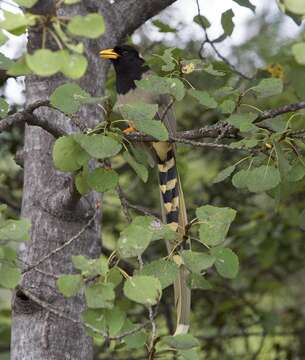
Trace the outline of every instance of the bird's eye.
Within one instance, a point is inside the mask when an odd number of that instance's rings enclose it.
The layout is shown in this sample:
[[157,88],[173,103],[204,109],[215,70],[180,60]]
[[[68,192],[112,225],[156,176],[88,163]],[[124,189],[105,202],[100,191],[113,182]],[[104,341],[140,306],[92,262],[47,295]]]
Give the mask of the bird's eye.
[[123,51],[123,56],[124,56],[128,55],[128,51],[124,50],[126,51]]

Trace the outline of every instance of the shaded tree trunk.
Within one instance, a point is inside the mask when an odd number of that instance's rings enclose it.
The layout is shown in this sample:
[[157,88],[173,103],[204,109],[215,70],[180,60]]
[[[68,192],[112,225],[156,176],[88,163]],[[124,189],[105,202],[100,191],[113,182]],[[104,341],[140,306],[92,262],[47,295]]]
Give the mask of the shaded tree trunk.
[[[100,210],[95,207],[100,200],[99,194],[91,194],[85,198],[80,198],[75,191],[72,176],[55,170],[52,163],[52,150],[54,138],[39,127],[27,126],[25,131],[24,150],[24,183],[22,209],[22,216],[29,219],[32,223],[31,240],[20,253],[25,268],[30,264],[34,264],[77,234],[81,233],[71,244],[47,259],[34,269],[24,273],[20,288],[16,291],[12,301],[13,315],[11,353],[11,360],[61,360],[65,359],[84,360],[93,358],[92,339],[86,335],[85,329],[80,322],[80,314],[84,309],[84,300],[81,295],[66,300],[56,289],[56,278],[50,274],[56,275],[73,272],[70,256],[80,254],[98,258],[101,250],[100,219]],[[102,96],[108,66],[107,62],[101,62],[98,56],[99,49],[117,44],[126,36],[152,16],[176,0],[118,0],[112,5],[105,0],[85,0],[82,5],[68,6],[59,10],[61,14],[68,15],[83,14],[96,11],[102,12],[106,20],[107,30],[104,36],[98,41],[86,41],[86,53],[89,63],[88,71],[80,82],[81,86],[94,96]],[[68,132],[79,131],[80,128],[94,126],[101,118],[93,106],[83,108],[77,115],[78,121],[72,121],[50,108],[40,108],[35,111],[36,116],[50,119]],[[62,76],[54,76],[48,79],[30,75],[26,80],[26,96],[29,104],[37,100],[47,99],[57,86],[66,81]],[[41,0],[32,10],[37,14],[55,15],[55,0]],[[32,51],[41,47],[41,32],[34,29],[29,35],[28,50]],[[53,47],[52,42],[49,38],[48,47]]]

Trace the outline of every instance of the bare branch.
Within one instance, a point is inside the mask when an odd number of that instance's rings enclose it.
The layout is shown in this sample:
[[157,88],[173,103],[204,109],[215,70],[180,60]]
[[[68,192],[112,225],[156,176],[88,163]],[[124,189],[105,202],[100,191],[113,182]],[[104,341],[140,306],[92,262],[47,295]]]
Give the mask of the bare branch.
[[256,123],[262,121],[266,119],[273,118],[279,115],[291,112],[297,111],[301,109],[305,109],[305,100],[297,103],[296,103],[285,105],[281,107],[264,111],[256,118],[254,122]]
[[203,59],[202,53],[204,45],[207,43],[211,46],[214,51],[219,58],[230,67],[233,72],[247,80],[251,80],[255,77],[251,77],[242,73],[232,64],[219,52],[215,45],[215,39],[214,41],[209,38],[206,28],[201,17],[201,11],[199,3],[199,0],[196,0],[197,7],[199,18],[200,23],[205,34],[205,38],[201,45],[199,52],[199,56]]

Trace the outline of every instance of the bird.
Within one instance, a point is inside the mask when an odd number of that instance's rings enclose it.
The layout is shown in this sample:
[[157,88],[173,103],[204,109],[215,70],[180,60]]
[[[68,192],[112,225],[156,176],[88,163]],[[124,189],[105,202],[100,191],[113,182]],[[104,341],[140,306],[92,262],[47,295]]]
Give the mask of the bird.
[[[116,75],[117,104],[121,105],[126,104],[131,104],[139,101],[150,104],[158,104],[158,111],[155,118],[162,121],[166,127],[170,136],[175,136],[176,130],[176,118],[170,105],[171,99],[169,95],[159,94],[155,94],[136,87],[136,81],[153,75],[153,71],[149,67],[136,48],[129,45],[120,45],[113,48],[104,49],[100,51],[100,58],[110,60],[113,64]],[[188,222],[187,219],[186,208],[181,183],[177,169],[175,145],[169,142],[161,141],[154,141],[151,145],[155,154],[158,170],[159,183],[162,214],[164,220],[178,235],[178,240],[182,242],[184,248],[190,244],[186,241],[182,241],[185,239],[185,230]],[[187,279],[188,271],[182,263],[179,256],[176,256],[176,262],[179,262],[179,272],[174,284],[174,290],[176,313],[176,329],[174,335],[188,333],[190,322],[191,291],[187,285]],[[178,243],[167,242],[167,249],[170,255],[174,253]],[[127,132],[135,130],[131,125],[127,130]]]

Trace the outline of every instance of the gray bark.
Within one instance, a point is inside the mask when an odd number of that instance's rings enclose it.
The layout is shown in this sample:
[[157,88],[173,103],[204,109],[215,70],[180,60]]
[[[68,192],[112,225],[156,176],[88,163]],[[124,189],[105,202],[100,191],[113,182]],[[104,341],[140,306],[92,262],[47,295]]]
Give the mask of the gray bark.
[[[29,219],[32,223],[31,240],[20,255],[25,264],[35,264],[43,257],[60,246],[84,228],[82,235],[70,245],[38,266],[44,273],[38,272],[34,269],[24,273],[20,289],[16,291],[12,301],[13,315],[11,353],[11,360],[61,360],[65,359],[82,360],[93,359],[93,347],[91,338],[86,335],[84,327],[78,321],[84,308],[84,299],[80,295],[67,300],[56,291],[55,279],[45,273],[59,274],[72,272],[71,255],[83,254],[92,257],[99,257],[101,250],[100,213],[90,225],[86,226],[95,211],[95,203],[101,200],[97,194],[92,194],[85,199],[78,197],[74,190],[72,175],[57,172],[52,165],[52,147],[55,139],[50,134],[38,127],[27,126],[25,134],[24,155],[24,183],[22,209],[22,216]],[[72,15],[96,11],[102,12],[106,20],[107,28],[105,35],[98,41],[86,41],[86,52],[89,62],[89,69],[80,82],[81,86],[94,96],[102,95],[109,64],[100,60],[98,54],[99,49],[121,43],[125,36],[176,0],[120,0],[111,5],[105,0],[85,0],[82,5],[75,5],[60,9],[60,13]],[[58,75],[47,79],[30,75],[26,80],[27,103],[47,99],[56,87],[67,80]],[[35,110],[35,116],[50,119],[61,128],[64,126],[67,132],[79,131],[78,126],[54,110],[45,107]],[[100,118],[93,106],[82,109],[78,116],[83,122],[81,126],[93,126]],[[31,10],[46,15],[55,15],[54,0],[42,0]],[[32,30],[29,35],[29,52],[41,46],[41,33]],[[68,317],[58,316],[52,309],[57,309]],[[47,46],[52,47],[51,39]],[[67,317],[76,320],[70,322]]]

